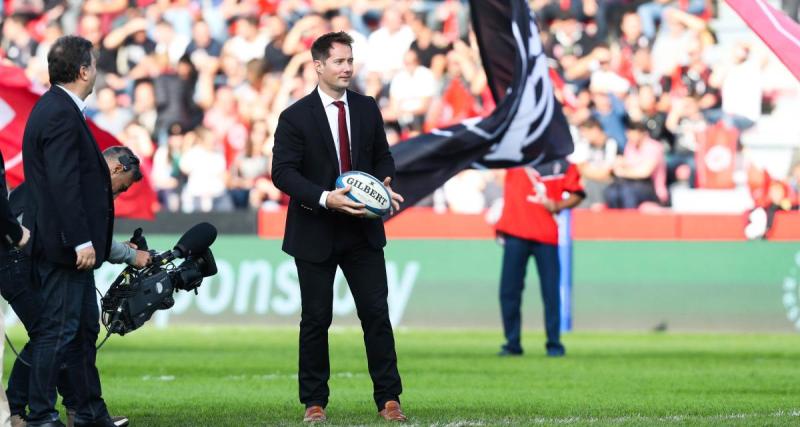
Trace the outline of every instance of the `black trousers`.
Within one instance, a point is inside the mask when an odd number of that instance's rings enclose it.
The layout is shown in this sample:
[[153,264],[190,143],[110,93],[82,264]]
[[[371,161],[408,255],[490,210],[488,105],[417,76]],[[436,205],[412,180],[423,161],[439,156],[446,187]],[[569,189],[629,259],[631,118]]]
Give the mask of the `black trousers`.
[[337,218],[336,235],[333,252],[329,259],[318,263],[295,259],[301,291],[302,307],[299,342],[299,399],[306,407],[316,405],[326,407],[329,395],[328,381],[330,376],[328,329],[332,321],[333,287],[337,265],[341,268],[353,296],[364,335],[369,371],[373,384],[373,396],[379,411],[390,400],[398,400],[402,390],[387,302],[388,290],[383,250],[370,247],[360,226],[360,220],[346,217]]
[[[18,250],[8,250],[3,247],[0,251],[0,294],[7,301],[28,332],[36,329],[43,304],[40,293],[32,286],[32,266],[31,259]],[[30,362],[32,358],[32,346],[27,342],[15,360],[8,381],[7,395],[11,414],[27,418],[26,410],[28,403],[28,391],[30,372]],[[69,381],[66,368],[59,372],[58,391],[63,397],[63,404],[70,409],[76,408],[73,388]],[[69,353],[65,365],[76,364],[74,360],[70,361]]]
[[604,196],[608,207],[614,209],[636,209],[644,202],[650,201],[654,202],[658,202],[658,198],[655,192],[652,180],[648,179],[638,180],[616,178],[613,183],[608,186],[604,192]]
[[67,361],[67,370],[72,388],[72,397],[77,411],[76,422],[89,423],[109,416],[101,394],[101,388],[98,370],[95,365],[96,353],[95,343],[99,332],[99,312],[95,292],[93,271],[79,271],[42,260],[34,260],[34,268],[39,277],[40,286],[38,290],[42,303],[39,319],[29,331],[31,352],[28,398],[29,410],[28,425],[32,426],[57,420],[59,413],[55,410],[56,398],[56,389],[62,365]]

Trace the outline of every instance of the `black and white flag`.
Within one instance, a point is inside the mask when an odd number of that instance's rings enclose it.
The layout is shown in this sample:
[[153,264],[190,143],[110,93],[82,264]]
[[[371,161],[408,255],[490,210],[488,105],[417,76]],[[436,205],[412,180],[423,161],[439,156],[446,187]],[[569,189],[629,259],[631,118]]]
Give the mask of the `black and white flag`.
[[560,105],[555,97],[547,63],[533,14],[525,0],[470,0],[472,22],[489,86],[498,107],[486,118],[468,119],[457,125],[431,132],[402,142],[391,148],[398,169],[392,185],[394,190],[406,198],[402,208],[412,206],[444,184],[448,179],[466,168],[503,168],[527,165],[536,166],[553,160],[562,159],[573,151],[573,144],[567,123]]

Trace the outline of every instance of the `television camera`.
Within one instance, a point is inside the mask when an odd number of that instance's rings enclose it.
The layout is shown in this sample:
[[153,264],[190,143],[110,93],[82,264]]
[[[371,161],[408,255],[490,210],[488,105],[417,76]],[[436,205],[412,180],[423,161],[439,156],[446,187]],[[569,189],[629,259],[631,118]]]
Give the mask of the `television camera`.
[[[101,300],[101,319],[109,334],[115,333],[124,335],[137,329],[150,319],[155,311],[170,308],[174,305],[173,293],[182,290],[196,292],[203,279],[217,273],[217,267],[210,247],[217,237],[217,229],[209,223],[200,223],[188,230],[179,240],[173,249],[159,254],[151,250],[152,257],[149,265],[141,269],[128,267],[120,273]],[[131,241],[141,250],[147,250],[147,244],[140,228],[135,231]],[[175,265],[177,259],[183,259],[182,263]]]

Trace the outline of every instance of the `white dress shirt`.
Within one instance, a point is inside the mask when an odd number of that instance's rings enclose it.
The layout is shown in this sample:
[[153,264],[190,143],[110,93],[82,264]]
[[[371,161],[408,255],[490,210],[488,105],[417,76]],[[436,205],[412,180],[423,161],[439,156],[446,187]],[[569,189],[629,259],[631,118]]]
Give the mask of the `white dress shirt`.
[[60,88],[66,92],[77,106],[80,111],[85,114],[86,102],[83,100],[77,95],[65,87],[61,85],[56,85]]
[[[61,85],[56,85],[60,88],[66,92],[76,105],[85,118],[85,114],[86,102],[78,96],[68,89]],[[75,251],[77,252],[83,249],[93,246],[91,241],[89,241],[78,245],[75,247]]]
[[[335,99],[327,94],[318,87],[317,91],[321,99],[328,121],[335,147],[335,151],[339,164],[341,166],[339,132],[339,108],[333,104],[336,101],[343,101],[346,115],[346,120],[348,135],[348,139],[352,140],[352,133],[350,129],[350,125],[351,121],[350,116],[349,105],[346,91],[339,100]],[[323,208],[327,208],[326,201],[329,191],[323,191],[318,204]]]

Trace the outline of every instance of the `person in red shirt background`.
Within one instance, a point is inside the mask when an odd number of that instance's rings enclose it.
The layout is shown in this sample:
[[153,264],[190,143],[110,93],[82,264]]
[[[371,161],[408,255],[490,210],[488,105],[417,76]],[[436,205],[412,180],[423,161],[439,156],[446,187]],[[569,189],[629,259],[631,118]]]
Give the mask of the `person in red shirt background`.
[[579,204],[585,196],[577,167],[563,159],[532,168],[516,168],[508,170],[505,178],[504,203],[501,216],[495,226],[503,245],[503,256],[500,286],[500,299],[504,333],[506,341],[498,355],[503,356],[521,355],[523,351],[520,340],[521,332],[521,301],[529,257],[534,256],[537,265],[544,308],[544,316],[547,339],[546,350],[548,356],[555,357],[565,356],[565,349],[560,340],[560,263],[558,253],[558,227],[555,216],[562,210],[571,208]]

